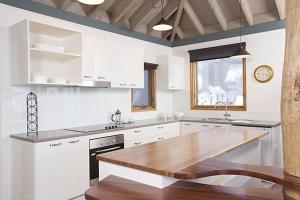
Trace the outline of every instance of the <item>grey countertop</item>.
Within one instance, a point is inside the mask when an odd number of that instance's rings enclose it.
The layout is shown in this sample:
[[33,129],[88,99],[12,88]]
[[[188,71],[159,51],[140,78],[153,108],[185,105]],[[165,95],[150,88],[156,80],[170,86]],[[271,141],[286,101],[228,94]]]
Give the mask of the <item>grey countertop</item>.
[[11,135],[11,138],[19,139],[21,140],[35,143],[51,141],[55,140],[71,138],[91,135],[104,133],[118,131],[126,130],[130,129],[157,125],[170,123],[182,121],[183,122],[193,122],[210,123],[227,124],[231,124],[235,126],[244,126],[259,127],[263,127],[272,128],[280,125],[280,122],[272,121],[261,121],[239,120],[233,121],[235,120],[226,121],[218,119],[214,119],[206,120],[208,119],[194,118],[186,117],[182,119],[178,119],[172,118],[167,120],[159,119],[152,119],[135,121],[134,123],[127,124],[123,124],[121,128],[111,129],[109,130],[91,131],[88,132],[84,131],[92,128],[97,129],[97,127],[102,127],[106,124],[91,126],[78,127],[78,129],[82,131],[59,130],[45,131],[40,131],[38,135],[30,134],[28,137],[26,133]]

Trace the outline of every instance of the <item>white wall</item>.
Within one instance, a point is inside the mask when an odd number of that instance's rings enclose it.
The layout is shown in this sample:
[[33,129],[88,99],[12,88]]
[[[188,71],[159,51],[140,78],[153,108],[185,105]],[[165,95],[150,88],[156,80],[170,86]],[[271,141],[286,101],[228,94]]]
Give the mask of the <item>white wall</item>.
[[[243,41],[245,41],[247,46],[247,51],[251,53],[251,57],[247,61],[247,112],[230,112],[233,118],[251,119],[270,120],[280,120],[280,103],[281,87],[282,69],[284,61],[285,35],[285,30],[283,29],[277,30],[244,36],[243,37]],[[181,111],[190,116],[203,117],[223,117],[223,111],[192,111],[190,108],[190,93],[189,89],[190,73],[188,50],[217,46],[235,43],[239,43],[239,38],[229,38],[220,40],[196,44],[173,48],[173,53],[176,55],[185,57],[185,74],[187,82],[185,90],[174,93],[173,98],[173,107],[174,111]],[[275,74],[274,78],[269,83],[262,84],[254,80],[253,73],[257,65],[267,64],[273,67]]]
[[[172,51],[170,48],[138,40],[64,21],[0,4],[0,53],[0,150],[1,148],[0,156],[0,199],[10,200],[10,142],[9,135],[26,131],[26,107],[25,102],[26,94],[30,91],[37,93],[39,100],[39,128],[42,130],[57,129],[69,127],[103,123],[108,121],[110,113],[119,107],[126,116],[130,115],[134,118],[139,119],[151,118],[155,117],[160,113],[170,113],[174,110],[186,112],[188,115],[204,117],[212,116],[221,116],[222,113],[210,111],[190,111],[189,96],[189,62],[187,50],[233,43],[238,42],[238,38],[234,38],[198,44],[174,48],[173,50],[174,54],[185,57],[186,64],[185,73],[187,82],[185,91],[177,92],[158,91],[157,97],[158,103],[158,112],[137,113],[133,114],[130,111],[131,100],[130,97],[130,90],[124,89],[97,89],[62,87],[43,87],[31,86],[13,87],[9,85],[9,48],[7,27],[26,18],[37,20],[41,20],[46,23],[61,25],[112,41],[121,45],[132,45],[144,48],[146,62],[156,62],[155,57],[159,55],[167,54]],[[275,120],[279,120],[279,108],[281,84],[281,72],[283,63],[284,41],[285,30],[282,30],[269,32],[246,36],[247,48],[252,55],[247,64],[247,76],[248,108],[248,112],[238,112],[232,113],[234,117],[260,119]],[[274,67],[275,73],[275,77],[270,83],[264,84],[260,84],[254,81],[252,74],[255,67],[261,64],[268,64]]]
[[10,200],[10,140],[9,135],[14,134],[21,133],[26,131],[26,104],[25,99],[27,94],[31,91],[37,94],[39,106],[39,130],[46,130],[61,129],[63,128],[105,123],[109,122],[109,115],[119,107],[124,115],[136,119],[154,118],[161,113],[170,113],[172,110],[172,93],[165,91],[158,91],[157,96],[157,112],[137,113],[131,113],[131,94],[129,89],[97,89],[89,88],[55,87],[23,86],[13,87],[9,85],[9,40],[8,27],[18,22],[27,18],[34,20],[39,20],[45,23],[64,26],[64,27],[84,32],[86,34],[103,38],[115,44],[129,46],[133,45],[144,49],[145,55],[145,62],[156,62],[155,58],[158,55],[168,54],[171,50],[170,48],[155,44],[119,35],[65,21],[22,10],[2,4],[0,4],[0,50],[1,54],[0,67],[1,71],[0,76],[0,123],[1,127],[0,132],[1,140],[0,181],[1,186],[0,199]]

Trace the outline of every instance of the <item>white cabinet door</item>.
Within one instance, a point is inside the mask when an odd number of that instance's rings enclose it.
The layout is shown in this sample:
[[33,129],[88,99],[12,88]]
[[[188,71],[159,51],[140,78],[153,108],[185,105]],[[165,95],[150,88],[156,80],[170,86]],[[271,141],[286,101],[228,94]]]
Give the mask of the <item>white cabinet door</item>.
[[143,88],[144,86],[144,55],[142,49],[134,47],[124,47],[118,46],[118,48],[114,49],[114,52],[112,52],[114,56],[112,59],[111,70],[112,74],[111,75],[112,78],[111,83],[111,87],[116,88]]
[[139,146],[145,144],[149,142],[147,139],[148,138],[136,138],[138,139],[134,139],[125,141],[125,148],[131,148],[129,147]]
[[49,142],[44,142],[36,144],[36,200],[65,200],[65,184],[64,180],[65,174],[65,169],[64,165],[65,161],[65,156],[64,152],[65,144],[61,141],[53,141]]
[[97,38],[96,38],[94,43],[94,47],[91,49],[94,53],[95,64],[94,69],[94,76],[96,81],[109,81],[111,80],[111,76],[110,76],[112,72],[110,70],[111,63],[113,59],[113,55],[114,55],[112,51],[109,51],[109,48],[111,48],[111,45],[104,40]]
[[210,124],[206,123],[192,122],[181,122],[181,135],[189,134],[199,132],[203,130],[206,130],[210,128]]
[[142,49],[138,48],[130,48],[127,50],[131,52],[129,54],[128,52],[127,60],[129,76],[129,87],[132,88],[144,88],[144,53]]
[[138,146],[144,144],[145,144],[156,141],[167,139],[173,137],[180,136],[180,124],[181,123],[178,122],[174,123],[163,124],[159,125],[140,128],[127,130],[124,135],[125,135],[125,148],[128,148],[134,146]]
[[83,80],[95,80],[95,68],[97,61],[97,59],[95,55],[95,40],[97,40],[93,37],[87,36],[85,36],[83,40],[83,65],[82,76]]
[[169,89],[174,90],[183,90],[184,88],[184,59],[180,57],[173,56],[169,56],[169,75],[168,73],[169,79]]
[[184,89],[184,58],[178,57],[176,56],[167,55],[163,56],[159,56],[157,59],[159,66],[157,72],[157,84],[159,89],[176,90],[180,90]]
[[65,199],[70,199],[80,195],[83,195],[85,191],[89,188],[89,140],[86,138],[79,137],[81,138],[74,138],[65,140]]

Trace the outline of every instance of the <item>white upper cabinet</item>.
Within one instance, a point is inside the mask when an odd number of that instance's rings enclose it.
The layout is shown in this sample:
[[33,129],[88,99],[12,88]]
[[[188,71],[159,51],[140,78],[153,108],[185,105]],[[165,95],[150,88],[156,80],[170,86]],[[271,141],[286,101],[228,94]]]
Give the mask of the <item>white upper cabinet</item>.
[[157,81],[158,87],[159,89],[176,90],[183,90],[185,85],[184,84],[184,58],[170,55],[163,55],[165,56],[160,56],[156,59],[159,65],[157,73]]
[[84,53],[83,80],[103,81],[107,81],[111,82],[111,87],[116,88],[144,88],[144,57],[143,50],[139,48],[133,47],[127,47],[109,42],[97,37],[85,36],[84,43]]
[[115,49],[113,49],[112,56],[113,54],[112,58],[113,64],[111,65],[113,73],[111,75],[112,79],[111,80],[111,87],[118,88],[144,88],[144,53],[142,49],[141,48],[133,47],[128,47],[120,46]]
[[109,77],[111,63],[110,61],[111,57],[111,53],[109,50],[109,45],[105,41],[98,38],[96,37],[86,36],[84,37],[83,52],[83,57],[84,61],[83,68],[83,72],[82,76],[83,80],[104,81],[110,81],[112,77]]
[[24,20],[14,25],[10,28],[11,58],[11,81],[13,85],[39,84],[60,85],[76,85],[81,83],[82,65],[82,35],[80,32],[69,30],[64,28],[28,20]]

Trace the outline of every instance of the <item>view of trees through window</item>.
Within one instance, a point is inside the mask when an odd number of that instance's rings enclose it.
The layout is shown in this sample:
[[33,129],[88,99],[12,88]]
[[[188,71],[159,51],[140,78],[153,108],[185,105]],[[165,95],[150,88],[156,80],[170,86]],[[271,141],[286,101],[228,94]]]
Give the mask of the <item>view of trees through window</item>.
[[217,59],[213,60],[201,61],[197,62],[197,73],[196,77],[197,85],[197,104],[200,106],[213,106],[216,102],[221,101],[225,102],[230,106],[243,106],[244,98],[243,84],[244,78],[243,73],[243,59],[224,58],[222,59]]

